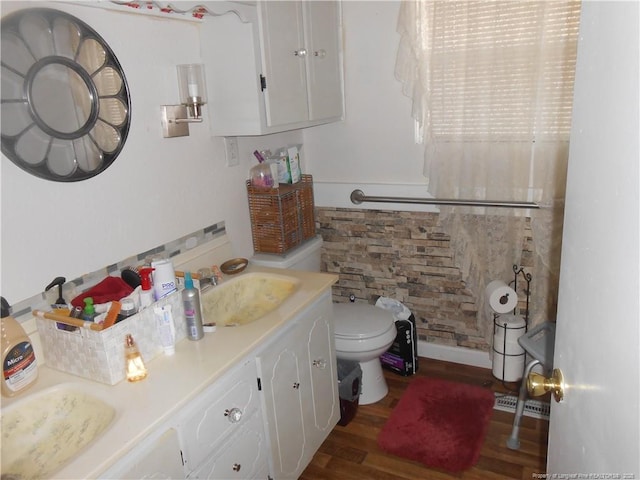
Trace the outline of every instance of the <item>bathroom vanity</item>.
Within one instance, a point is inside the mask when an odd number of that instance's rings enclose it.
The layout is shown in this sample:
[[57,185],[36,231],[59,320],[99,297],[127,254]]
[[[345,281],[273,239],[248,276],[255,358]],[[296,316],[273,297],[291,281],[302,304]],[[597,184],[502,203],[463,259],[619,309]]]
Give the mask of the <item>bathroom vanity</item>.
[[137,383],[121,382],[113,386],[100,384],[44,367],[34,388],[20,397],[2,402],[4,408],[53,385],[79,386],[115,409],[115,418],[104,432],[61,469],[53,474],[53,478],[132,478],[291,479],[299,476],[340,417],[333,330],[331,286],[338,278],[334,275],[250,266],[246,272],[263,272],[291,276],[300,282],[296,291],[277,308],[254,322],[236,327],[220,327],[199,341],[182,340],[176,346],[176,355],[158,357],[148,362],[149,378]]

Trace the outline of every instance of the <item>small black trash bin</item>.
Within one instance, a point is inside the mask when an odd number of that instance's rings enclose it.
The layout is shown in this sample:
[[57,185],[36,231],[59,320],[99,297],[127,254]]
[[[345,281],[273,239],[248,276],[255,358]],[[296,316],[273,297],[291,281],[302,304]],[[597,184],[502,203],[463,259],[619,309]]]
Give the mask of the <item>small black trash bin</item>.
[[340,402],[340,410],[341,416],[338,425],[345,426],[354,418],[357,411],[361,389],[362,369],[357,361],[337,359],[337,364]]

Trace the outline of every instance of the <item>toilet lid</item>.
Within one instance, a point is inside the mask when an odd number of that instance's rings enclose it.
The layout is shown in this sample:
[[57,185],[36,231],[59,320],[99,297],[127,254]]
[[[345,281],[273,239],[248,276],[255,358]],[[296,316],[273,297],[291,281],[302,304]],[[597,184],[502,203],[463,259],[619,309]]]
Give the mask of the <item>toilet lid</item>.
[[336,303],[334,306],[334,327],[335,335],[340,337],[361,338],[375,337],[384,333],[390,328],[394,321],[393,314],[389,311],[368,304],[348,303]]

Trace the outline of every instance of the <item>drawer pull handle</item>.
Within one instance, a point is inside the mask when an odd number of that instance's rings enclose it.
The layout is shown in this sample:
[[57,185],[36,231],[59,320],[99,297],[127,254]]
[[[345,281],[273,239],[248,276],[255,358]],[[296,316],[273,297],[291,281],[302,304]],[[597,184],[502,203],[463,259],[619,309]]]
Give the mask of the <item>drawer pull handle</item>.
[[307,55],[307,50],[303,48],[301,49],[293,51],[295,56],[304,57]]
[[234,463],[232,467],[233,471],[238,472],[239,472],[241,468],[241,464],[235,463]]
[[236,423],[240,421],[242,417],[242,412],[240,409],[236,408],[231,408],[233,409],[226,409],[223,416],[227,417],[231,424],[232,423]]
[[326,360],[322,359],[317,359],[319,360],[313,360],[313,362],[312,363],[314,367],[321,369],[325,369],[327,364]]
[[296,382],[293,384],[293,388],[297,390],[299,389],[300,385],[298,382]]
[[322,49],[321,49],[317,51],[314,51],[314,56],[317,57],[321,58],[325,58],[327,53],[326,50]]

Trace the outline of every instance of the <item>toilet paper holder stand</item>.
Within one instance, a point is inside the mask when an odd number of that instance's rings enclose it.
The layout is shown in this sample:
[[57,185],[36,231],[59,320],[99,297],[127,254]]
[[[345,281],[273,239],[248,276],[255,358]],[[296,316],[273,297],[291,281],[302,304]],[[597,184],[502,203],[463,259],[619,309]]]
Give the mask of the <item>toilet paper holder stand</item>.
[[[502,356],[502,380],[504,381],[507,358],[526,357],[526,352],[515,354],[507,353],[507,336],[508,330],[520,330],[524,328],[523,334],[528,333],[529,319],[530,293],[530,287],[532,280],[532,275],[525,271],[524,267],[515,264],[513,265],[514,279],[510,283],[514,291],[518,292],[518,278],[521,274],[526,284],[523,290],[525,294],[525,305],[523,315],[525,323],[523,327],[510,327],[505,323],[500,325],[499,320],[501,314],[493,313],[494,333],[495,336],[496,328],[505,329],[502,339],[502,352],[497,351],[494,343],[493,348],[494,353]],[[513,311],[514,315],[518,313],[519,306],[517,304]]]

